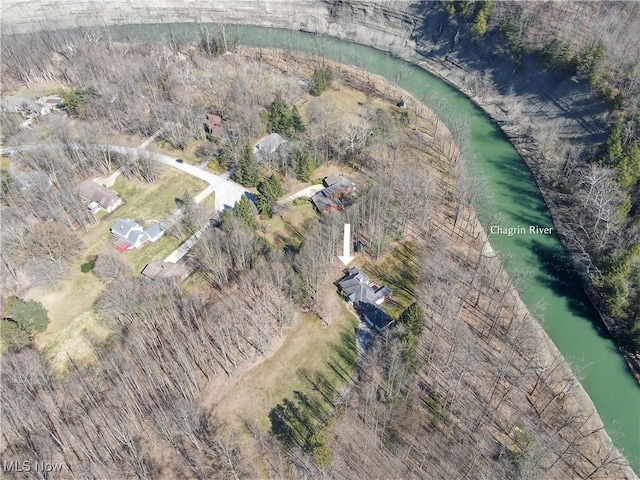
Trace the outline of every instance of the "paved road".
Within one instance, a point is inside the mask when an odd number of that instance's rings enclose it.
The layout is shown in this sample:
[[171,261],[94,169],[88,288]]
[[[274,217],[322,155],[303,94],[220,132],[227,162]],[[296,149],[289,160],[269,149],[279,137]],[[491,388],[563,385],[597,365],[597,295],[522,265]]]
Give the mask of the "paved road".
[[[199,167],[185,163],[180,163],[176,162],[176,158],[153,152],[144,151],[139,148],[109,145],[101,145],[95,147],[102,148],[119,153],[135,155],[146,155],[160,163],[179,170],[203,180],[209,184],[215,194],[215,209],[220,212],[228,208],[232,208],[236,202],[240,200],[244,194],[253,200],[254,196],[251,192],[247,191],[243,186],[234,182],[229,179],[229,173],[218,175],[205,171]],[[5,154],[12,154],[21,151],[27,151],[39,147],[39,145],[28,145],[19,147],[9,147],[0,149],[0,153]],[[207,196],[211,191],[207,189]]]

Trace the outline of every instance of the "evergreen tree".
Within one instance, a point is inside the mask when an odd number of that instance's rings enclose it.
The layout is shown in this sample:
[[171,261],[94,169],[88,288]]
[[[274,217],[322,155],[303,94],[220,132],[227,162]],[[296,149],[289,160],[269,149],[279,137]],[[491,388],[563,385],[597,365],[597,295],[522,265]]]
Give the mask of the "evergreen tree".
[[0,338],[2,341],[2,350],[0,354],[4,354],[6,350],[17,352],[31,345],[33,341],[32,335],[30,335],[11,320],[3,319],[0,322]]
[[288,138],[293,138],[295,134],[292,109],[280,95],[277,95],[269,107],[267,119],[267,128],[270,133],[278,133]]
[[284,194],[284,189],[279,179],[273,174],[258,185],[258,191],[259,193],[257,203],[257,207],[260,214],[271,216],[273,211],[273,207],[278,198]]
[[477,15],[474,23],[471,28],[472,32],[477,36],[481,37],[485,35],[487,31],[487,24],[486,15],[484,10],[480,10]]
[[622,187],[626,189],[640,182],[640,145],[638,140],[633,140],[625,149],[624,154],[616,166],[616,180]]
[[423,330],[424,312],[421,306],[416,302],[407,307],[399,317],[399,321],[405,325],[407,330],[404,339],[403,359],[410,368],[415,369],[417,368],[416,359],[416,351],[419,335]]
[[249,188],[254,187],[257,185],[260,179],[260,174],[258,165],[254,158],[250,147],[246,146],[243,151],[237,166],[233,173],[233,179],[239,183]]
[[330,67],[326,66],[315,69],[312,77],[311,84],[309,89],[309,93],[314,96],[318,96],[322,94],[329,86],[333,77],[333,73]]
[[604,158],[604,162],[607,164],[615,167],[623,154],[622,137],[622,118],[613,127],[606,142]]
[[307,182],[315,170],[320,166],[321,162],[307,150],[299,149],[295,149],[292,153],[292,167],[297,179]]
[[242,219],[246,224],[253,228],[257,228],[257,222],[255,216],[255,207],[249,199],[244,195],[239,201],[235,203],[233,210],[233,215],[238,218]]
[[28,333],[35,331],[41,332],[45,331],[49,323],[48,313],[41,303],[33,300],[25,301],[17,297],[8,297],[5,306],[7,317],[14,321],[18,326]]

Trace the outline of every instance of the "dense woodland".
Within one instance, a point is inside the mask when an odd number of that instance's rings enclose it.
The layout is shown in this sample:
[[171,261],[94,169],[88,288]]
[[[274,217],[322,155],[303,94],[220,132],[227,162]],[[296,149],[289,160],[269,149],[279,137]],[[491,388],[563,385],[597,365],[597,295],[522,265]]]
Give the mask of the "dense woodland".
[[[608,119],[610,130],[609,139],[601,146],[577,142],[569,135],[563,139],[551,123],[543,128],[530,127],[528,133],[535,140],[539,153],[530,165],[542,186],[550,191],[546,197],[556,221],[562,224],[563,241],[571,253],[577,270],[582,277],[594,302],[612,321],[609,325],[618,342],[629,352],[640,352],[640,138],[640,70],[638,66],[640,59],[638,24],[640,17],[639,5],[635,2],[490,2],[440,2],[450,19],[466,31],[481,47],[497,55],[510,57],[517,69],[527,59],[535,58],[541,67],[553,71],[558,78],[589,85],[593,93],[593,101],[603,98],[608,102],[611,113]],[[489,90],[492,75],[488,72],[483,78]]]
[[[8,144],[48,142],[50,150],[16,153],[11,162],[19,168],[3,178],[3,267],[3,287],[18,292],[39,276],[31,264],[54,262],[61,277],[68,258],[49,250],[30,258],[40,229],[54,229],[69,237],[92,222],[68,193],[76,181],[107,170],[110,159],[92,149],[65,148],[64,144],[110,143],[117,134],[149,135],[161,129],[161,139],[177,148],[201,139],[200,157],[233,170],[237,180],[258,187],[258,210],[268,218],[288,179],[308,180],[315,166],[330,161],[355,169],[365,179],[356,202],[312,224],[298,244],[281,247],[267,243],[256,229],[256,210],[246,200],[205,232],[195,251],[199,266],[197,287],[145,281],[115,252],[105,252],[96,259],[95,272],[107,285],[96,306],[99,317],[115,334],[107,345],[95,344],[98,362],[89,368],[73,364],[64,379],[54,376],[38,352],[29,347],[2,357],[2,459],[61,461],[65,468],[54,478],[394,478],[624,478],[626,461],[608,440],[577,379],[517,298],[497,258],[483,255],[485,243],[471,207],[478,186],[466,175],[460,150],[465,144],[463,128],[455,139],[427,109],[407,99],[407,111],[374,108],[372,100],[362,103],[350,118],[335,114],[321,94],[334,77],[384,99],[389,87],[366,74],[315,60],[300,67],[287,53],[269,58],[280,70],[261,61],[258,52],[244,51],[217,58],[224,40],[205,30],[192,43],[169,37],[164,43],[117,43],[98,30],[42,33],[3,40],[4,89],[45,81],[61,83],[74,128],[60,120],[43,118],[33,131],[2,130]],[[250,424],[239,433],[212,419],[204,391],[213,383],[238,373],[289,331],[301,310],[312,310],[323,302],[320,285],[337,270],[332,264],[345,220],[355,226],[372,262],[399,254],[399,270],[379,275],[413,302],[359,359],[352,346],[338,353],[350,364],[341,388],[311,372],[299,372],[311,382],[310,394],[294,392],[271,412],[271,432]],[[246,147],[270,130],[291,138],[289,154],[256,159]],[[210,110],[225,118],[225,136],[215,143],[202,132],[202,117]],[[40,189],[15,188],[15,175],[42,171],[52,180]],[[298,80],[301,76],[310,83],[306,125],[302,124],[294,106],[307,94]],[[152,180],[144,166],[131,171]],[[3,114],[3,125],[14,125],[11,115]]]

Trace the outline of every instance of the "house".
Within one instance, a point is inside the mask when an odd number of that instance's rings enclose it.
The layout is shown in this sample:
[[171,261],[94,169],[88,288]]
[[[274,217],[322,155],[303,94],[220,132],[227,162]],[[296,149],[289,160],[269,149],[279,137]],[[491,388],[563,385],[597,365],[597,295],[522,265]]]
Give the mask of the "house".
[[80,195],[85,201],[89,202],[87,208],[94,214],[103,209],[110,213],[114,211],[118,207],[124,203],[117,193],[99,184],[92,180],[88,180],[79,184],[77,187]]
[[0,101],[0,111],[15,112],[21,113],[25,117],[29,117],[48,114],[51,110],[49,108],[38,103],[32,99],[27,97],[13,96],[7,96]]
[[385,311],[378,307],[370,304],[365,304],[360,306],[358,310],[362,317],[369,327],[376,329],[379,332],[381,332],[394,322],[393,320]]
[[110,229],[116,240],[115,246],[118,251],[124,251],[138,249],[149,243],[155,243],[164,233],[164,231],[159,223],[154,223],[145,230],[141,225],[134,221],[129,219],[118,219]]
[[182,281],[195,271],[197,264],[195,259],[192,255],[188,255],[176,263],[160,261],[154,261],[145,266],[142,272],[142,275],[153,280],[162,279],[174,279],[178,281]]
[[213,137],[219,139],[223,137],[224,129],[222,125],[222,121],[221,117],[212,113],[207,113],[205,117],[205,121],[204,126],[205,132]]
[[338,210],[342,205],[345,199],[355,192],[356,188],[355,182],[347,177],[333,174],[323,179],[323,184],[325,188],[321,190],[311,197],[311,201],[320,213],[325,214]]
[[284,138],[280,135],[276,133],[272,133],[262,138],[255,146],[254,149],[254,153],[257,153],[266,156],[270,155],[276,152],[285,142]]
[[370,282],[368,277],[356,267],[352,267],[347,270],[345,276],[336,283],[340,292],[349,303],[353,304],[356,310],[370,327],[376,329],[379,333],[392,323],[393,319],[383,310],[379,306],[391,293],[390,289],[385,286],[378,286]]
[[385,286],[380,287],[370,283],[368,277],[355,266],[347,270],[347,274],[337,283],[345,298],[355,305],[362,302],[379,305],[383,303],[385,299],[391,293],[389,288]]

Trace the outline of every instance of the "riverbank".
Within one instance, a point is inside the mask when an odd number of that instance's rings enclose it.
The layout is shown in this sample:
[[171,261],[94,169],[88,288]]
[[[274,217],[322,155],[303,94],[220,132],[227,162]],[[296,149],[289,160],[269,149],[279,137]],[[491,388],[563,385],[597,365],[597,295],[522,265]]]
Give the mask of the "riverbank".
[[[587,431],[594,437],[589,437],[581,447],[588,463],[595,466],[604,465],[608,462],[624,465],[613,478],[633,479],[637,477],[604,429],[604,424],[598,413],[594,404],[563,355],[539,323],[529,311],[503,267],[502,262],[491,247],[490,239],[473,211],[470,214],[470,231],[459,238],[461,251],[467,251],[466,242],[474,243],[474,247],[487,263],[487,268],[495,263],[505,285],[509,285],[508,290],[515,304],[516,316],[522,318],[535,337],[537,357],[539,367],[549,371],[549,384],[554,385],[553,395],[557,395],[560,404],[559,408],[568,416],[579,412],[583,421],[577,430],[579,435],[585,435]],[[422,118],[436,119],[435,115],[405,90],[391,84],[384,78],[350,65],[342,64],[307,54],[264,49],[241,48],[238,53],[252,59],[259,59],[286,73],[303,77],[310,77],[318,62],[331,67],[346,85],[375,97],[395,103],[399,97],[404,100],[410,115],[419,110]],[[547,407],[541,408],[534,393],[535,386],[528,397],[531,408],[542,416]],[[481,329],[480,325],[473,324],[479,317],[472,315],[465,320],[474,329]],[[456,228],[446,225],[446,219],[439,228]],[[424,144],[425,151],[434,145]],[[451,132],[444,133],[452,139]],[[573,474],[579,475],[574,469]]]
[[[569,220],[562,213],[563,198],[559,192],[548,187],[542,176],[540,159],[542,154],[538,143],[526,125],[530,125],[535,119],[529,118],[529,122],[517,122],[511,121],[505,111],[504,105],[513,101],[495,91],[479,97],[467,86],[467,75],[473,76],[480,73],[466,69],[456,62],[445,56],[441,58],[433,58],[417,63],[430,73],[438,77],[464,94],[490,117],[518,152],[529,169],[551,214],[554,225],[563,245],[571,256],[578,253],[569,246],[570,233],[567,224]],[[626,349],[619,340],[619,333],[613,320],[603,312],[602,299],[592,287],[590,281],[580,272],[576,270],[583,283],[583,290],[598,313],[603,324],[615,342],[636,381],[640,384],[640,356]],[[574,117],[577,125],[579,117]]]

